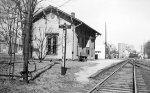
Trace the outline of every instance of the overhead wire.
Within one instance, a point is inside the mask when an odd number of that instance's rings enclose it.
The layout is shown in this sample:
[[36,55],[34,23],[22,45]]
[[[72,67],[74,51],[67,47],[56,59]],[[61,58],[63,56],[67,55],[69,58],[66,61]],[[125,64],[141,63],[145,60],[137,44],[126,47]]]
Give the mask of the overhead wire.
[[67,0],[67,1],[57,7],[58,8],[59,8],[70,2],[72,0]]

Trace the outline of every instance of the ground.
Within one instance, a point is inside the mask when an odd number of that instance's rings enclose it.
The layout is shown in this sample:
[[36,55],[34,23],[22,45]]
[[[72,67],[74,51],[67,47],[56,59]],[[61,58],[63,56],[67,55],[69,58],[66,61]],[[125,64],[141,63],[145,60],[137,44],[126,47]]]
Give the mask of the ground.
[[[150,71],[148,70],[147,70],[140,68],[141,73],[145,83],[147,85],[147,89],[150,90],[150,79],[149,81],[150,75]],[[142,59],[144,60],[140,61],[141,63],[146,65],[150,66],[150,60],[148,59],[146,60]]]
[[89,76],[97,72],[98,70],[108,66],[109,65],[111,65],[116,62],[120,62],[117,60],[99,60],[97,61],[80,62],[72,61],[67,61],[66,67],[68,68],[66,74],[67,75],[61,75],[61,64],[56,64],[42,74],[40,76],[33,80],[28,84],[18,81],[20,80],[9,81],[5,79],[1,78],[0,83],[0,93],[87,93],[95,84],[92,79],[88,79]]
[[[37,77],[32,80],[30,80],[29,84],[26,84],[18,79],[9,81],[8,78],[4,78],[0,77],[0,93],[87,93],[91,88],[97,84],[97,82],[96,81],[89,78],[87,77],[89,77],[98,71],[100,71],[105,68],[114,64],[121,61],[122,60],[96,60],[94,61],[81,62],[75,61],[67,61],[66,64],[67,70],[66,75],[61,75],[61,66],[60,62],[56,62],[44,61],[42,63],[36,62],[37,68],[36,72],[37,72],[41,73]],[[150,71],[146,70],[145,70],[141,68],[141,73],[146,84],[148,89],[150,90],[150,80],[149,82]],[[142,60],[141,62],[145,64],[150,66],[150,60]],[[31,70],[35,70],[34,65],[33,66],[31,62],[30,66],[29,66]],[[19,68],[20,70],[20,65]],[[42,73],[41,72],[39,71],[42,71]],[[54,63],[56,64],[53,64]],[[42,69],[39,69],[40,68]]]

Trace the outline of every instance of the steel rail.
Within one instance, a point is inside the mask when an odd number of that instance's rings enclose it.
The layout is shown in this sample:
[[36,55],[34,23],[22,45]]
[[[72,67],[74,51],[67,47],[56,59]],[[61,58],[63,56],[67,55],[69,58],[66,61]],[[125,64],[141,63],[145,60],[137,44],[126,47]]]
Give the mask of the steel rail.
[[89,91],[86,93],[91,93],[95,91],[97,88],[99,86],[103,84],[104,84],[105,80],[106,81],[119,70],[125,65],[129,62],[128,61],[126,62],[113,72],[102,81],[99,83]]
[[150,68],[150,66],[148,65],[137,62],[135,63],[138,64],[139,64]]
[[125,61],[122,61],[118,63],[112,65],[101,70],[100,70],[89,77],[90,78],[94,78],[98,76],[99,74],[104,73],[108,70],[115,67],[116,66],[121,64],[125,62],[126,61],[128,60],[123,60]]
[[146,66],[142,64],[136,63],[135,65],[142,68],[146,70],[150,70],[150,67],[148,66]]
[[133,61],[133,85],[134,93],[137,93],[137,85],[136,76],[136,72],[135,61]]

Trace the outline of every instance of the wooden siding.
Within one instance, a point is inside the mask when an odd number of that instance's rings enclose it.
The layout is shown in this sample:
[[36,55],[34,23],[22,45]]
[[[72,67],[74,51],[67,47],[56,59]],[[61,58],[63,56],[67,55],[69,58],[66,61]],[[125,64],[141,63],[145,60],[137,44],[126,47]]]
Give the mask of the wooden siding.
[[[67,45],[66,58],[68,59],[72,59],[74,60],[79,58],[77,57],[81,55],[85,55],[89,58],[87,59],[94,59],[95,57],[95,32],[89,31],[89,29],[87,29],[83,26],[77,26],[79,27],[75,28],[75,30],[73,25],[71,29],[67,29]],[[70,25],[71,23],[68,22],[63,19],[59,18],[56,15],[52,20],[51,15],[52,14],[49,14],[46,16],[48,20],[46,24],[46,22],[45,19],[40,19],[36,22],[34,24],[34,29],[35,27],[33,34],[37,35],[37,36],[39,35],[38,31],[39,27],[42,28],[48,27],[46,28],[50,29],[44,33],[48,33],[46,34],[51,33],[57,33],[59,34],[58,39],[58,46],[57,55],[47,55],[46,58],[49,59],[62,59],[62,47],[63,37],[62,39],[63,35],[63,29],[60,29],[59,27],[59,23],[61,24],[66,23]],[[37,54],[33,53],[34,55],[32,56],[36,57],[36,55]],[[34,41],[34,43],[37,43],[37,42]],[[36,47],[35,44],[34,45],[34,47]],[[46,44],[46,41],[45,42]]]

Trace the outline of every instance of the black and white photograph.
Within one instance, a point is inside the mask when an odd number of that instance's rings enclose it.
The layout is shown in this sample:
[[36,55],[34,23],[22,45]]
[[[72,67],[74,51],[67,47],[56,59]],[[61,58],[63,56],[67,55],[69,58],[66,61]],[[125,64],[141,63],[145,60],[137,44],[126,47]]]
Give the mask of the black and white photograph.
[[150,0],[79,0],[0,0],[0,93],[150,93]]

